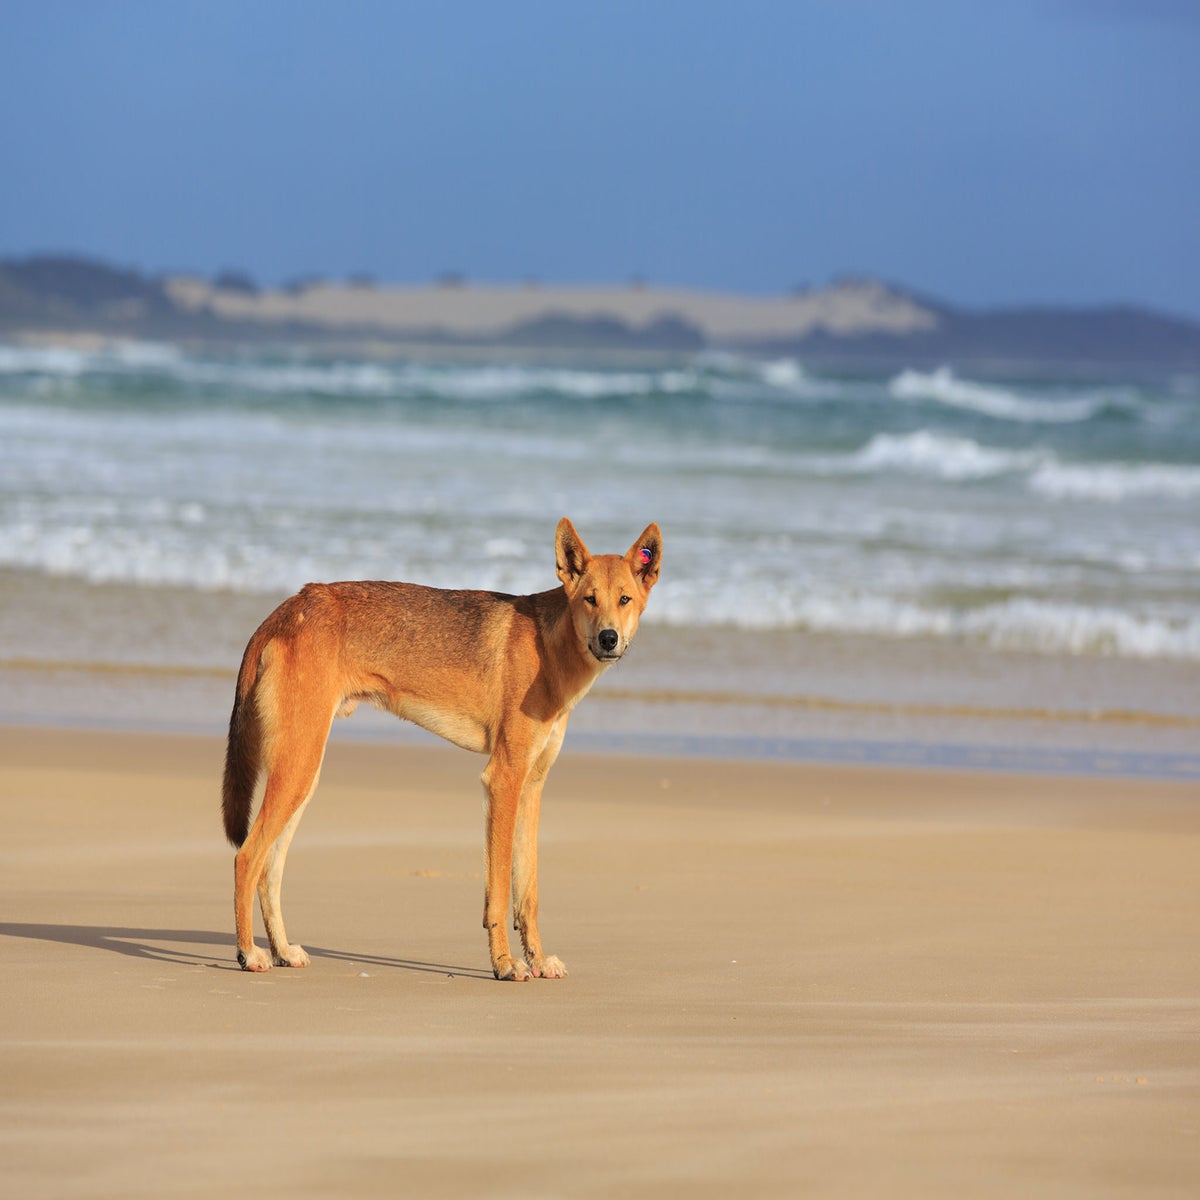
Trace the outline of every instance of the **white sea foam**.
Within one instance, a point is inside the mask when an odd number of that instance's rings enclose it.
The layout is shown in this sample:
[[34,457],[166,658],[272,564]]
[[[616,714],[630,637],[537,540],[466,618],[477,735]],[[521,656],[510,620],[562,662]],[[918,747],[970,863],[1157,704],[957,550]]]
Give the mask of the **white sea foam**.
[[[553,583],[541,503],[498,497],[493,514],[481,516],[474,491],[442,493],[437,509],[415,512],[406,500],[390,515],[385,497],[371,508],[299,511],[280,507],[269,493],[250,504],[215,498],[63,495],[8,504],[0,528],[0,565],[104,583],[269,593],[292,589],[311,579],[362,577],[411,578],[442,586],[477,586],[512,592],[536,591]],[[919,555],[914,558],[897,549],[860,563],[853,547],[838,547],[808,561],[788,555],[788,538],[768,537],[736,544],[730,534],[711,535],[709,556],[699,552],[699,542],[683,550],[659,590],[651,619],[689,629],[726,626],[755,630],[807,630],[817,633],[966,639],[1004,650],[1190,660],[1200,660],[1200,614],[1182,598],[1164,609],[1131,597],[1127,606],[1023,595],[961,607],[933,599],[950,587],[1005,587],[1050,593],[1063,572],[1049,564],[1013,562],[990,569],[981,561]],[[700,573],[712,554],[742,558],[744,568],[722,585]],[[870,569],[876,591],[829,583]],[[595,513],[572,504],[575,515],[590,532]]]
[[772,387],[783,389],[793,389],[805,383],[808,377],[800,364],[794,359],[786,358],[762,363],[760,369],[762,379]]
[[1025,475],[1031,493],[1052,500],[1091,500],[1114,503],[1144,498],[1189,501],[1200,497],[1200,467],[1165,463],[1066,463],[1050,450],[1034,448],[1019,450],[989,447],[971,439],[924,430],[902,435],[878,434],[848,459],[824,459],[823,469],[838,471],[901,473],[955,483],[996,478],[1007,475]]
[[117,371],[139,372],[154,368],[169,370],[177,369],[188,361],[181,351],[174,346],[164,343],[121,341],[95,349],[51,346],[25,346],[0,344],[0,375],[33,375],[75,378],[90,372],[101,373]]
[[978,480],[1028,470],[1044,460],[1045,455],[1037,450],[1017,451],[987,447],[971,439],[920,430],[906,435],[878,434],[848,460],[851,469],[858,471],[895,471],[953,481]]
[[[880,594],[779,594],[764,598],[748,613],[744,601],[731,596],[724,624],[750,629],[795,628],[817,633],[909,638],[918,637],[967,639],[999,650],[1114,657],[1200,660],[1200,615],[1154,616],[1123,611],[1109,607],[1019,598],[964,611]],[[659,608],[655,618],[681,625],[695,625],[698,617],[683,600]],[[705,605],[711,620],[714,606]]]
[[[100,466],[124,460],[119,473],[148,485],[156,474],[168,479],[170,469],[179,468],[192,480],[207,469],[228,470],[231,441],[248,451],[256,446],[264,455],[255,462],[241,453],[232,459],[259,472],[298,470],[315,456],[331,473],[337,455],[348,456],[347,469],[355,472],[354,482],[375,470],[386,476],[385,455],[396,465],[411,460],[459,462],[478,460],[572,470],[595,459],[595,446],[571,429],[498,428],[467,421],[412,422],[399,412],[379,412],[366,419],[351,419],[341,411],[301,413],[293,417],[272,409],[197,406],[154,412],[135,410],[101,412],[80,408],[12,404],[0,406],[0,466],[10,454],[21,456],[8,467],[14,477],[49,479],[66,470],[77,480]],[[680,438],[669,447],[669,469],[685,471],[804,473],[810,458],[766,445]],[[605,448],[604,461],[612,466],[663,468],[665,455],[661,441],[617,437]]]
[[1030,398],[1008,388],[958,378],[949,367],[942,367],[930,373],[906,369],[889,382],[889,393],[896,399],[933,402],[950,407],[968,410],[994,419],[1041,423],[1071,423],[1087,420],[1103,408],[1106,402],[1105,397],[1083,396],[1060,399]]
[[274,395],[312,394],[334,396],[385,396],[395,391],[394,373],[385,366],[373,363],[339,364],[237,364],[192,362],[178,372],[182,380],[189,383]]
[[73,377],[82,374],[93,365],[94,356],[70,348],[54,347],[31,347],[0,345],[0,375],[19,375],[23,374],[65,376]]
[[535,394],[554,394],[585,399],[681,393],[703,387],[703,372],[687,367],[646,370],[596,370],[522,365],[395,363],[371,361],[325,361],[298,357],[282,361],[191,358],[170,345],[150,343],[118,343],[100,350],[0,345],[0,376],[27,375],[74,379],[90,373],[141,372],[165,375],[181,385],[271,395],[292,395],[434,397],[472,401],[507,399]]
[[1169,618],[1129,612],[1107,607],[1022,597],[964,615],[956,622],[962,632],[1000,649],[1122,657],[1200,659],[1200,616]]
[[1030,485],[1034,492],[1053,499],[1082,499],[1117,503],[1128,499],[1159,498],[1174,500],[1190,500],[1200,497],[1200,467],[1157,463],[1133,464],[1105,463],[1085,464],[1067,464],[1052,460],[1043,464],[1031,476]]
[[680,392],[696,386],[697,378],[694,373],[682,370],[643,372],[537,368],[520,366],[458,368],[438,370],[411,368],[401,373],[400,380],[405,387],[445,397],[471,400],[512,398],[533,394],[553,393],[580,399],[598,399]]
[[163,370],[176,369],[189,360],[182,350],[172,344],[157,342],[134,342],[116,342],[97,356],[100,362],[112,362],[135,371],[151,368]]
[[702,605],[696,603],[694,588],[679,580],[665,582],[650,620],[691,628],[720,624],[748,630],[795,629],[818,634],[867,635],[890,638],[962,639],[998,650],[1129,658],[1200,660],[1200,614],[1183,610],[1160,614],[1127,611],[1109,606],[1019,597],[967,609],[879,592],[806,591],[756,585],[751,602],[744,591],[732,589],[705,592]]
[[30,376],[48,383],[74,381],[89,375],[138,374],[161,377],[180,387],[267,396],[390,397],[405,399],[437,398],[468,402],[501,401],[534,396],[594,400],[699,393],[734,399],[760,396],[766,391],[809,398],[840,394],[841,383],[809,375],[795,359],[761,361],[720,353],[699,355],[685,364],[669,367],[596,369],[516,363],[392,362],[369,360],[327,360],[301,355],[280,359],[191,357],[169,344],[123,342],[92,349],[0,345],[0,376]]

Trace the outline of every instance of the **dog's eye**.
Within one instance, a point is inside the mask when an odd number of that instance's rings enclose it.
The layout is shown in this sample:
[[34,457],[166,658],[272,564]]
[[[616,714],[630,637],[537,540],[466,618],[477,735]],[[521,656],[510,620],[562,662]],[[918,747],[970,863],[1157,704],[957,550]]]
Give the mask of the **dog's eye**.
[[620,598],[619,603],[621,606],[625,606],[631,601],[631,597],[627,595],[622,595]]
[[597,605],[597,598],[593,595],[585,597],[585,601],[590,605],[594,607]]

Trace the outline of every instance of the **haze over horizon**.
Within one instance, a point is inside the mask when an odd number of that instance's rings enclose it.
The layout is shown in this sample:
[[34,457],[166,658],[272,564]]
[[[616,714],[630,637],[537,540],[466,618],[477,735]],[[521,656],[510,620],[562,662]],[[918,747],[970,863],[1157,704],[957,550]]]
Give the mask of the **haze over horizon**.
[[14,0],[0,11],[0,133],[7,185],[0,193],[0,257],[71,251],[152,273],[238,269],[269,285],[311,275],[416,284],[456,271],[471,281],[622,284],[633,278],[679,287],[777,294],[846,274],[870,275],[932,298],[967,307],[1128,303],[1200,320],[1199,143],[1192,126],[1200,106],[1200,6],[1163,0],[1018,0],[1001,8],[923,0],[910,3],[698,3],[682,8],[614,3],[598,11],[527,2],[501,10],[474,1],[435,11],[367,2],[335,9],[315,4],[119,3]]

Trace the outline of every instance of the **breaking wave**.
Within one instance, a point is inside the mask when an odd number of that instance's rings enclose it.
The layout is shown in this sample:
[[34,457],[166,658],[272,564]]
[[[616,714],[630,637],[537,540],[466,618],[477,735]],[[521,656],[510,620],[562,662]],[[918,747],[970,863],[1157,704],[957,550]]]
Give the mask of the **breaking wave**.
[[[748,628],[793,628],[814,633],[910,638],[922,637],[963,639],[999,650],[1128,658],[1200,660],[1200,616],[1165,617],[1133,613],[1114,608],[1020,597],[971,609],[956,609],[878,594],[779,596],[755,615],[747,614],[744,604],[731,598],[727,624]],[[685,605],[676,604],[652,618],[679,624],[694,623],[695,615],[687,612]]]
[[877,434],[849,460],[852,469],[862,471],[891,471],[922,475],[949,481],[979,480],[1012,473],[1027,471],[1044,460],[1045,454],[1038,450],[1022,451],[987,447],[971,439],[921,430],[905,435]]
[[1200,498],[1200,467],[1157,462],[1135,463],[1108,462],[1068,463],[1046,448],[1010,449],[988,446],[967,438],[921,430],[902,435],[878,434],[837,467],[862,473],[881,472],[911,475],[953,483],[988,480],[1005,476],[1022,477],[1030,492],[1051,500],[1088,500],[1114,504],[1139,499],[1186,501]]
[[1129,464],[1118,463],[1070,464],[1052,461],[1042,464],[1032,475],[1030,485],[1034,492],[1052,499],[1092,500],[1115,503],[1131,499],[1158,498],[1183,501],[1200,497],[1200,467],[1157,463]]
[[692,367],[634,370],[607,370],[515,364],[434,364],[410,362],[315,360],[299,357],[281,360],[190,358],[172,346],[131,342],[97,350],[11,346],[0,346],[0,376],[31,376],[71,381],[86,375],[146,374],[186,388],[216,389],[276,396],[294,395],[416,398],[427,397],[474,401],[552,394],[570,398],[595,399],[677,393],[704,388],[704,373]]
[[892,398],[909,401],[928,402],[969,411],[995,419],[1023,422],[1060,424],[1086,421],[1109,405],[1110,398],[1100,395],[1050,399],[1032,398],[1007,388],[958,378],[949,367],[942,367],[930,373],[907,370],[894,377],[888,385]]

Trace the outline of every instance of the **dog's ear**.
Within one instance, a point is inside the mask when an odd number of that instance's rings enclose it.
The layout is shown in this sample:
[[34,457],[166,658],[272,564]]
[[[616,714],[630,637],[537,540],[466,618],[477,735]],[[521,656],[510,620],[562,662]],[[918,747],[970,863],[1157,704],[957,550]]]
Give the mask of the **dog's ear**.
[[629,550],[625,557],[635,577],[639,578],[647,591],[653,586],[659,576],[662,553],[662,534],[657,524],[651,523]]
[[586,546],[568,518],[564,517],[559,522],[556,533],[556,563],[557,575],[564,585],[573,585],[585,572],[591,556]]

